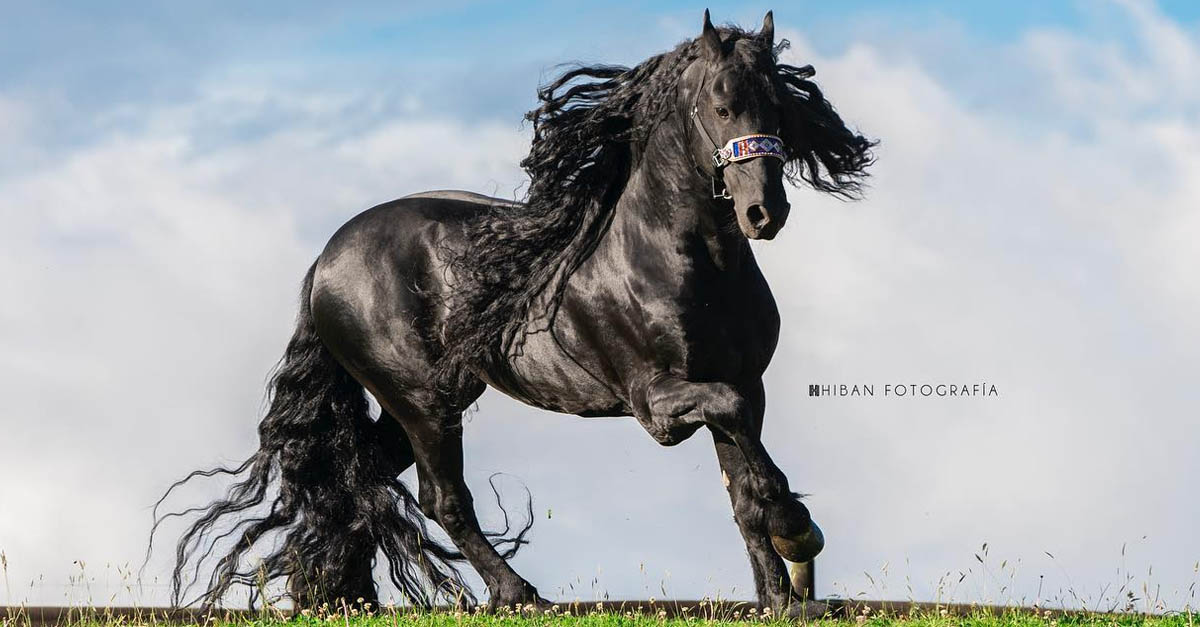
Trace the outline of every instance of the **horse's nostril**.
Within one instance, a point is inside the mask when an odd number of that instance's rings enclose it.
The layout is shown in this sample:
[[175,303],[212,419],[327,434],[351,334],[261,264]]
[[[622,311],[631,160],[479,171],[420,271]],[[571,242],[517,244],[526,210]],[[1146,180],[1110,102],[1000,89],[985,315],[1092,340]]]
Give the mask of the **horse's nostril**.
[[747,218],[751,225],[755,226],[757,228],[761,228],[767,225],[770,221],[770,216],[764,210],[762,206],[758,204],[753,204],[747,210]]

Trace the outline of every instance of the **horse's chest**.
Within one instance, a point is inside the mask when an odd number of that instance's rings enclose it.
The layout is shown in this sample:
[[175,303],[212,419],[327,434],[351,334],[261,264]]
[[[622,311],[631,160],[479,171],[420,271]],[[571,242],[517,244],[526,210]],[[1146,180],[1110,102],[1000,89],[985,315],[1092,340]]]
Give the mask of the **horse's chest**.
[[738,380],[760,376],[770,360],[778,338],[778,315],[774,301],[764,282],[752,280],[739,281],[707,278],[695,281],[659,304],[660,315],[647,318],[648,337],[652,340],[653,352],[646,357],[691,380]]
[[702,273],[690,267],[664,264],[620,275],[583,272],[567,289],[551,330],[526,335],[521,349],[509,357],[514,383],[498,386],[527,403],[569,413],[600,414],[629,413],[630,388],[660,372],[669,372],[691,381],[742,381],[759,377],[771,359],[778,337],[779,319],[773,298],[759,270],[752,264],[733,277]]

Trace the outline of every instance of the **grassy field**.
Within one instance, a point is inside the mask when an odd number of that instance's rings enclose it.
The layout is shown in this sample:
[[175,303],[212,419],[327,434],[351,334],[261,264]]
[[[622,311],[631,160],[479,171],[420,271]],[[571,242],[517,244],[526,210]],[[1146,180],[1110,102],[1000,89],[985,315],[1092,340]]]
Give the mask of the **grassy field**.
[[801,623],[815,627],[1030,627],[1102,626],[1194,627],[1199,614],[1187,613],[1157,616],[1079,612],[1041,611],[1034,609],[998,610],[986,608],[954,611],[920,608],[883,610],[860,609],[848,616],[814,618],[809,620],[783,619],[749,610],[703,607],[672,606],[671,610],[612,606],[575,611],[560,608],[538,611],[505,610],[495,613],[452,611],[424,612],[396,609],[386,609],[368,614],[355,611],[306,613],[292,617],[282,613],[232,614],[195,620],[162,617],[148,610],[142,616],[106,615],[104,610],[73,610],[51,623],[41,621],[31,614],[15,613],[0,620],[4,627],[39,627],[50,624],[66,627],[131,627],[137,625],[168,627],[199,625],[206,627],[529,627],[702,627],[795,625]]

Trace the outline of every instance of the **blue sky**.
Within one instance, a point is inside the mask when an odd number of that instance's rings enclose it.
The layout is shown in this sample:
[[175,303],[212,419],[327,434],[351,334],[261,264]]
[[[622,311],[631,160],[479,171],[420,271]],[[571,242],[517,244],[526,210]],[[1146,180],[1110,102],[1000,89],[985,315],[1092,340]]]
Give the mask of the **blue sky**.
[[[802,189],[789,190],[794,214],[780,239],[755,249],[781,307],[785,331],[768,378],[767,445],[827,531],[819,594],[1031,601],[1044,574],[1046,599],[1099,595],[1127,574],[1163,588],[1164,606],[1183,607],[1200,549],[1193,527],[1197,391],[1190,377],[1200,366],[1200,288],[1195,277],[1200,214],[1200,10],[1194,2],[1115,1],[1068,3],[848,2],[775,5],[777,34],[794,42],[787,61],[815,64],[820,84],[845,118],[882,142],[867,199],[847,205]],[[0,37],[0,289],[17,297],[0,300],[0,392],[6,398],[0,456],[13,471],[0,478],[0,502],[23,504],[21,518],[0,514],[0,546],[10,563],[9,599],[45,603],[86,600],[73,561],[86,561],[97,597],[161,603],[162,560],[153,562],[146,587],[128,591],[114,568],[140,559],[151,504],[168,481],[192,468],[242,458],[252,449],[264,378],[289,336],[299,278],[335,228],[365,207],[418,190],[453,187],[510,196],[519,186],[529,131],[520,122],[538,84],[566,61],[634,63],[698,33],[703,6],[676,2],[591,5],[563,3],[354,3],[9,4]],[[515,563],[544,593],[557,598],[746,595],[750,577],[710,448],[703,437],[663,450],[629,421],[579,420],[535,411],[489,393],[467,427],[467,479],[478,493],[497,470],[531,487],[539,515],[533,544]],[[998,384],[1000,399],[835,400],[803,397],[807,383],[948,380]],[[769,4],[710,4],[715,19],[756,27]],[[994,561],[983,571],[972,555],[988,541]],[[456,147],[429,157],[429,145]]]
[[[47,133],[58,141],[80,140],[104,129],[94,118],[128,101],[182,102],[194,97],[203,84],[240,76],[273,82],[416,95],[429,110],[502,120],[518,118],[529,106],[539,78],[557,63],[573,60],[633,63],[692,33],[701,7],[675,1],[658,3],[618,2],[599,7],[581,3],[446,2],[434,9],[427,3],[362,3],[336,8],[319,3],[248,5],[241,3],[170,4],[13,3],[0,30],[0,84],[6,91],[62,97],[64,107]],[[817,51],[836,54],[864,38],[903,56],[921,56],[934,70],[982,96],[987,95],[969,55],[943,54],[964,45],[988,48],[1010,44],[1032,29],[1058,28],[1080,33],[1096,32],[1119,44],[1125,36],[1121,9],[1105,3],[1069,2],[968,3],[935,1],[897,3],[863,2],[804,2],[775,8],[781,24],[801,29]],[[717,3],[710,6],[717,20],[756,25],[770,3]],[[1194,2],[1161,2],[1159,10],[1195,33],[1200,13]],[[486,98],[455,97],[464,83]],[[666,35],[647,38],[649,30]]]

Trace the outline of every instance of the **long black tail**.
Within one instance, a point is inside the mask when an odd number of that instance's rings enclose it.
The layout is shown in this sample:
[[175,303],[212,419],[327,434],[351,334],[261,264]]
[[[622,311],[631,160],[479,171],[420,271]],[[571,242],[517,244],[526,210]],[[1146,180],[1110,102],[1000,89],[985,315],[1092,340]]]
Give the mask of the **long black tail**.
[[413,461],[409,440],[395,419],[372,420],[364,388],[334,359],[315,332],[309,301],[314,271],[311,267],[304,281],[297,328],[269,385],[269,410],[259,427],[260,449],[238,467],[195,471],[169,488],[159,504],[176,488],[194,478],[227,475],[238,478],[223,498],[208,505],[159,515],[155,504],[155,530],[165,519],[182,516],[195,518],[177,543],[172,581],[172,604],[215,606],[233,586],[247,585],[252,606],[261,598],[258,592],[284,577],[294,603],[303,608],[341,600],[378,602],[370,569],[378,550],[387,558],[391,580],[411,603],[424,607],[440,602],[471,603],[475,600],[457,568],[463,556],[431,539],[416,498],[397,477]]

